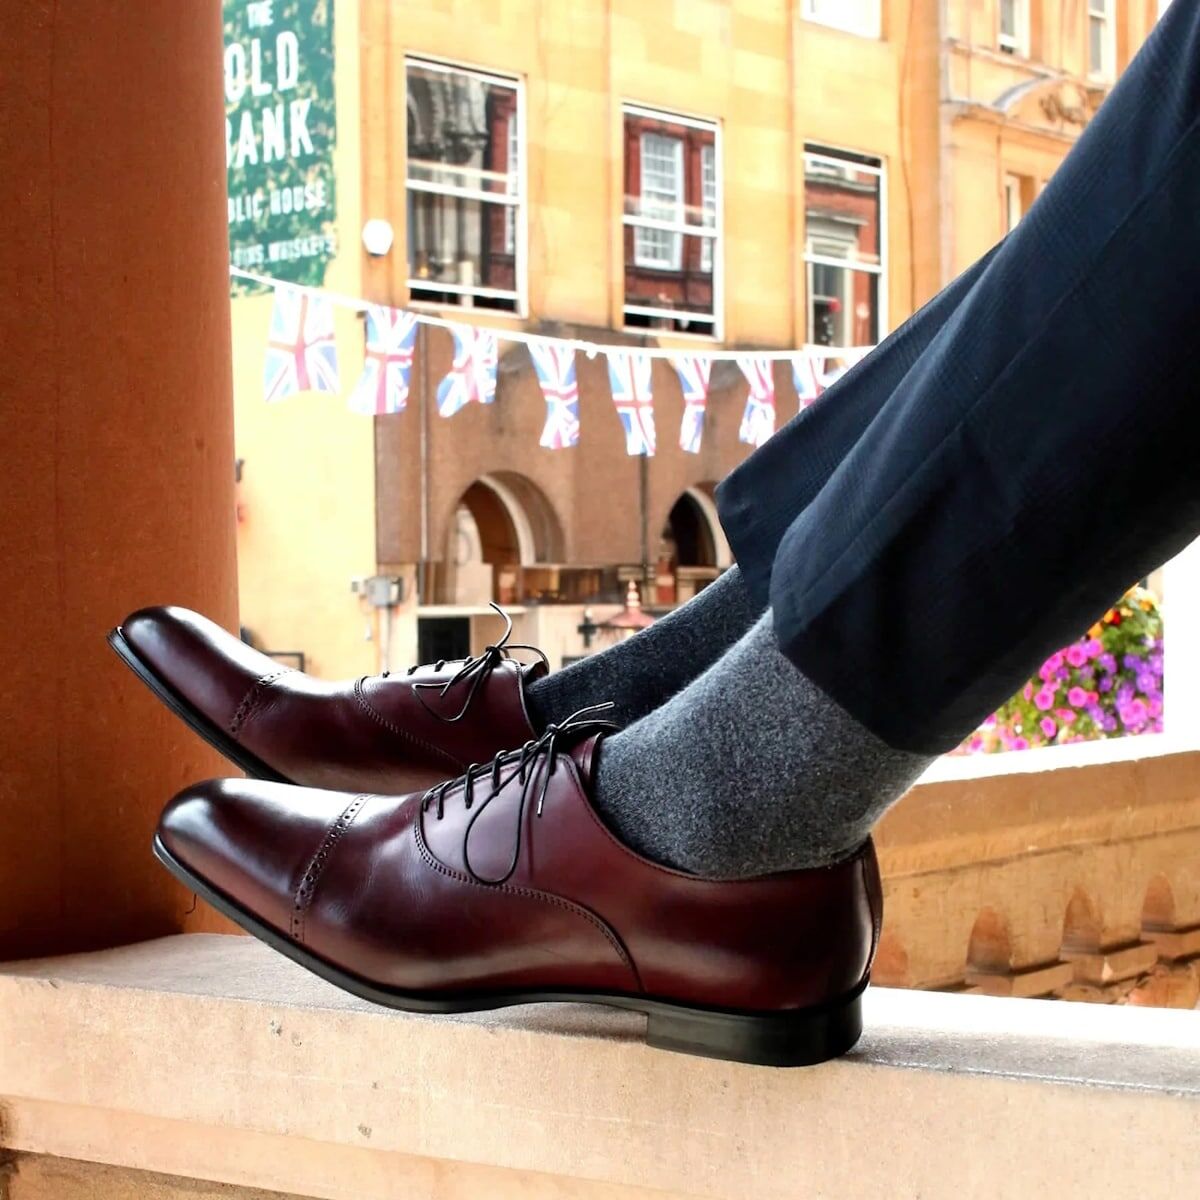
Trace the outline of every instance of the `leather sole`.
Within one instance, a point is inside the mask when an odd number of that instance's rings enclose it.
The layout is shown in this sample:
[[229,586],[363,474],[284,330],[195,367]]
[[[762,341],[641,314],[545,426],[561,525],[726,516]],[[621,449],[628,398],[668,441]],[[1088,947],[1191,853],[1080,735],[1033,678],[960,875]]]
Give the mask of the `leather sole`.
[[575,991],[463,993],[435,995],[407,993],[378,986],[335,967],[262,922],[174,858],[156,834],[153,845],[154,855],[180,882],[259,940],[324,980],[357,997],[382,1006],[414,1013],[449,1014],[536,1003],[593,1003],[646,1013],[648,1020],[646,1041],[650,1046],[712,1058],[779,1067],[810,1066],[842,1056],[854,1046],[862,1032],[861,999],[867,980],[848,995],[822,1006],[784,1013],[767,1013],[694,1007],[659,998]]
[[291,780],[279,773],[241,746],[218,726],[193,707],[143,661],[125,638],[121,627],[116,627],[107,636],[108,644],[164,705],[203,739],[250,777],[265,781],[291,784]]

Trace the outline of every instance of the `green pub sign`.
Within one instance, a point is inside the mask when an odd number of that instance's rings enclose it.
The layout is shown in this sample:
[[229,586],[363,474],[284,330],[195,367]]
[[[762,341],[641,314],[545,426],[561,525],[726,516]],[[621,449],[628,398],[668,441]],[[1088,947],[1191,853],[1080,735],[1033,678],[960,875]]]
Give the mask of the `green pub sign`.
[[[228,213],[232,266],[293,282],[312,285],[322,284],[326,265],[335,253],[335,185],[333,164],[336,124],[334,85],[333,0],[224,0],[224,79],[228,184]],[[234,293],[257,290],[254,284],[233,277]]]

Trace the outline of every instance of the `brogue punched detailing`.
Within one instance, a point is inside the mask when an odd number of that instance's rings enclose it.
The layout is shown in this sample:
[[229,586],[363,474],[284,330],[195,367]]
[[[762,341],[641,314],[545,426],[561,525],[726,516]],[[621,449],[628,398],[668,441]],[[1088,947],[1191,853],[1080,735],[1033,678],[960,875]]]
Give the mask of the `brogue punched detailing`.
[[291,673],[291,668],[282,668],[278,671],[259,677],[243,698],[234,714],[229,726],[229,734],[236,737],[245,723],[255,710],[267,691],[276,680],[283,676]]
[[294,896],[291,920],[291,935],[298,943],[304,943],[306,917],[321,877],[338,842],[354,821],[370,796],[360,793],[346,808],[326,833],[321,845],[310,861]]

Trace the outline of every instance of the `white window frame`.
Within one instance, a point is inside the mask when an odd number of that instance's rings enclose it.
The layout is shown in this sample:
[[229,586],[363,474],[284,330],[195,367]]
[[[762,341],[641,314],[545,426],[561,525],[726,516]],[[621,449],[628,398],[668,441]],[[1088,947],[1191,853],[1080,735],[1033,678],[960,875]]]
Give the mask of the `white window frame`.
[[[1113,8],[1113,0],[1087,0],[1086,9],[1086,39],[1087,71],[1088,77],[1099,81],[1110,82],[1116,77],[1116,63],[1115,14]],[[1092,31],[1093,25],[1098,22],[1103,22],[1101,45],[1102,63],[1098,66],[1093,65],[1091,57]]]
[[[516,149],[519,167],[517,173],[473,169],[468,173],[476,181],[504,179],[506,190],[490,191],[470,183],[465,170],[457,169],[463,178],[461,183],[411,179],[406,141],[405,179],[406,196],[415,191],[479,201],[484,205],[492,204],[505,206],[504,252],[515,256],[515,290],[456,284],[429,279],[407,278],[410,305],[443,307],[443,302],[431,298],[427,293],[441,293],[463,297],[463,304],[453,306],[455,311],[473,309],[472,301],[481,298],[513,300],[512,310],[487,307],[484,311],[491,313],[509,312],[520,317],[527,317],[527,274],[528,270],[526,205],[528,168],[527,154],[522,152],[527,146],[525,81],[522,77],[499,74],[472,64],[408,53],[404,58],[406,95],[410,67],[452,75],[465,75],[485,84],[514,90],[515,96]],[[445,164],[429,164],[444,175],[453,175],[457,168]],[[513,150],[511,124],[506,166],[511,165]],[[510,250],[510,229],[514,239]],[[406,228],[406,239],[412,232]]]
[[[711,313],[623,303],[621,312],[626,316],[640,316],[677,321],[694,321],[711,329],[700,333],[669,331],[671,337],[697,337],[703,340],[720,340],[722,336],[724,295],[722,230],[723,226],[723,150],[721,125],[719,121],[649,107],[633,102],[622,103],[620,114],[623,132],[627,116],[646,118],[666,124],[704,130],[713,134],[716,200],[712,223],[689,224],[684,220],[686,199],[686,160],[684,164],[684,199],[680,204],[680,221],[659,220],[625,212],[622,219],[623,226],[634,228],[634,265],[654,269],[679,270],[681,263],[668,267],[661,262],[642,261],[638,255],[638,228],[655,229],[679,235],[679,247],[685,246],[684,237],[703,238],[707,247],[711,248],[711,267],[705,254],[701,256],[701,269],[712,274],[713,309]],[[645,326],[625,326],[633,332],[645,333]]]
[[878,39],[882,37],[882,0],[803,0],[802,15],[806,20],[869,39]]
[[1003,5],[1002,0],[997,6],[997,20],[998,26],[997,43],[1001,51],[1022,57],[1029,57],[1030,21],[1029,0],[1013,0],[1013,8],[1015,20],[1015,29],[1010,33],[1004,30],[1002,21]]
[[[859,271],[877,276],[877,331],[881,341],[888,333],[888,210],[887,167],[884,157],[842,147],[806,145],[803,149],[804,161],[804,177],[807,182],[810,165],[828,168],[831,174],[845,174],[850,171],[875,175],[878,181],[879,229],[879,264],[866,263],[846,257],[816,253],[811,250],[813,236],[806,223],[804,253],[806,268],[806,319],[807,339],[811,344],[816,340],[813,325],[813,265],[825,265],[835,267],[848,272]],[[827,234],[823,231],[816,234],[817,241],[828,240]],[[860,156],[871,160],[867,162],[859,161]]]

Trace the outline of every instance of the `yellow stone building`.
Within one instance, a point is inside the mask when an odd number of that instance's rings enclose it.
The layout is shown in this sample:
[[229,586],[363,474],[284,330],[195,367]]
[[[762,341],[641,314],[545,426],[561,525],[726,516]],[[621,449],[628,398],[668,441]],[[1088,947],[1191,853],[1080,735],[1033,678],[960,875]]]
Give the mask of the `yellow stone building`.
[[[1006,233],[1033,201],[1158,16],[1150,0],[554,0],[326,0],[334,25],[336,252],[324,280],[333,292],[508,330],[574,333],[597,341],[694,349],[866,344],[884,335]],[[501,369],[496,413],[466,412],[445,424],[426,412],[447,357],[444,332],[423,329],[408,410],[372,420],[345,411],[364,352],[362,317],[348,307],[336,310],[343,396],[308,393],[264,405],[261,370],[272,301],[261,294],[234,301],[241,621],[255,643],[329,677],[407,665],[425,646],[417,626],[464,612],[472,640],[491,632],[483,601],[513,600],[521,633],[548,641],[553,660],[584,652],[574,630],[589,599],[601,618],[618,594],[588,585],[659,570],[659,525],[668,536],[682,503],[705,544],[648,602],[683,599],[697,580],[727,562],[707,497],[714,481],[745,454],[726,419],[703,465],[681,461],[660,407],[660,453],[652,460],[625,459],[615,420],[562,455],[536,447],[541,398],[527,371]],[[583,419],[609,405],[604,382],[580,365]],[[479,544],[448,580],[455,538]],[[370,591],[365,581],[380,574],[400,582]],[[528,531],[541,522],[555,531],[540,543]],[[740,378],[724,382],[736,411]]]

